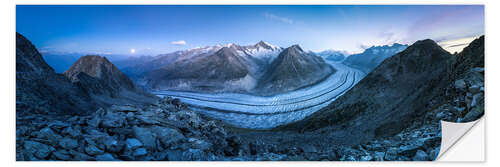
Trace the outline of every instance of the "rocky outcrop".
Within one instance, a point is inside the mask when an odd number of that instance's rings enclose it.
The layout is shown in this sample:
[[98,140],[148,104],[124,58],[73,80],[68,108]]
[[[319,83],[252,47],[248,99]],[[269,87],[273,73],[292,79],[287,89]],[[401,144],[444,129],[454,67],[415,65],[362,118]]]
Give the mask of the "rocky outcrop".
[[321,58],[303,51],[297,44],[282,51],[276,59],[271,64],[269,68],[262,78],[260,79],[258,87],[259,91],[271,94],[289,91],[308,86],[316,83],[332,74],[332,73],[336,71]]
[[26,37],[16,32],[16,113],[20,116],[33,113],[58,114],[64,113],[77,114],[85,113],[89,110],[94,110],[97,105],[90,101],[90,97],[85,91],[74,85],[63,75],[55,73],[53,69],[45,62],[41,55]]
[[94,94],[106,94],[114,97],[118,96],[120,92],[125,91],[135,91],[137,90],[133,82],[104,57],[99,56],[95,55],[87,55],[89,56],[84,56],[79,59],[67,70],[63,74],[69,78],[72,82],[77,84],[84,89]]

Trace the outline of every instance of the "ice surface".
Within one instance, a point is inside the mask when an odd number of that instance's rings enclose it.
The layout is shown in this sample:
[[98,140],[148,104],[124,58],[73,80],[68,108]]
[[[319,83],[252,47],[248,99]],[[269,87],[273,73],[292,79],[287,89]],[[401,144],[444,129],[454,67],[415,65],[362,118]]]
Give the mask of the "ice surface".
[[185,103],[189,104],[192,109],[210,117],[221,120],[233,126],[244,128],[257,129],[268,129],[300,120],[326,106],[341,96],[363,78],[366,74],[356,69],[351,68],[343,64],[327,61],[330,64],[337,70],[337,72],[318,84],[305,88],[294,91],[272,96],[258,96],[246,94],[234,93],[225,93],[215,94],[188,92],[172,91],[154,91],[153,93],[159,96],[170,96],[181,99]]

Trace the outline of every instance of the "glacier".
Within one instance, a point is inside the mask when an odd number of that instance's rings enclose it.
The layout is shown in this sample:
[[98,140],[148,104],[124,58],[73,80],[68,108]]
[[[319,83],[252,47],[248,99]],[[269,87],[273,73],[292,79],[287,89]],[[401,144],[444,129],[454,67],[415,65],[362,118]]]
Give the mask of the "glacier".
[[151,92],[159,97],[168,96],[181,99],[183,102],[188,104],[191,109],[212,118],[221,120],[227,124],[238,128],[257,129],[269,129],[304,119],[306,117],[323,108],[344,94],[363,78],[366,74],[360,70],[352,68],[341,63],[330,61],[325,61],[329,64],[334,67],[337,71],[321,82],[308,87],[285,93],[269,96],[261,96],[239,93],[221,93],[215,94],[164,90]]

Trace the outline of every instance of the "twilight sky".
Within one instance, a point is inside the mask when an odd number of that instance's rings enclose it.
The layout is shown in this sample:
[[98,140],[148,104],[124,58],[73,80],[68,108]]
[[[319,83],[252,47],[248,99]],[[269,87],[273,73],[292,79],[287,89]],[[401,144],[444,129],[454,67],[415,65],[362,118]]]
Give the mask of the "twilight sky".
[[367,5],[335,6],[175,6],[119,6],[115,5],[105,6],[57,6],[41,5],[35,6],[17,5],[16,10],[16,31],[24,35],[33,42],[42,53],[68,53],[142,55],[153,55],[202,46],[232,43],[243,45],[254,44],[261,40],[283,47],[299,44],[306,50],[320,51],[328,49],[343,50],[351,52],[361,52],[364,48],[374,45],[391,44],[395,42],[410,44],[417,40],[429,38],[440,42],[466,38],[484,34],[484,5],[440,5],[428,6],[406,5],[384,6]]

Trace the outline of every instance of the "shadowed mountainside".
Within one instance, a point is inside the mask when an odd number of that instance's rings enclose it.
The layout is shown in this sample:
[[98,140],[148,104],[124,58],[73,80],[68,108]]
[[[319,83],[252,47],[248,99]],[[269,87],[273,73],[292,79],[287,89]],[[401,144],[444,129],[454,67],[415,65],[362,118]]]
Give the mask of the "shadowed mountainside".
[[44,60],[41,55],[28,39],[16,32],[16,108],[17,114],[34,113],[48,113],[52,114],[65,113],[71,113],[75,114],[84,113],[89,110],[93,110],[98,106],[91,101],[90,96],[84,91],[77,86],[71,83],[64,75],[56,73]]
[[349,121],[358,123],[352,128],[359,128],[357,137],[370,138],[379,135],[391,135],[397,133],[407,126],[411,120],[426,111],[426,104],[432,99],[441,95],[441,90],[449,84],[447,67],[450,62],[452,55],[447,52],[431,40],[424,40],[416,42],[405,50],[387,59],[370,73],[348,92],[329,106],[302,120],[285,127],[285,129],[314,130],[327,126],[340,125]]
[[258,87],[259,91],[271,93],[292,91],[291,90],[314,84],[320,81],[336,71],[320,57],[307,53],[302,50],[299,45],[294,45],[283,50],[275,60],[271,64],[269,68],[262,78],[260,79]]

